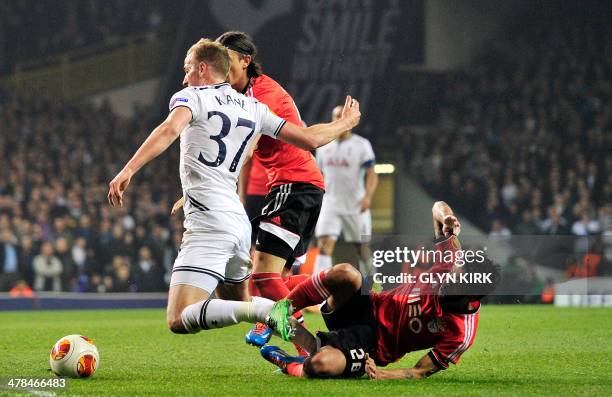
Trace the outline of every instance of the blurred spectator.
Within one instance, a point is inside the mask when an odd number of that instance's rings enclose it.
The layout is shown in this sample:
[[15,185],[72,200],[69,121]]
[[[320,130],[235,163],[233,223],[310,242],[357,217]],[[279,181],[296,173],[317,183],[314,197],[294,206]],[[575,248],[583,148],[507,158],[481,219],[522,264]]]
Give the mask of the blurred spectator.
[[140,292],[149,292],[161,290],[163,287],[163,272],[159,263],[156,263],[153,258],[150,248],[145,246],[140,248],[138,256],[138,260],[135,267],[135,277],[136,283]]
[[23,297],[30,298],[34,296],[34,292],[30,287],[25,280],[18,280],[15,285],[11,288],[9,292],[10,296],[15,298],[19,297]]
[[556,235],[566,235],[569,231],[567,227],[567,221],[558,214],[556,207],[552,206],[548,210],[549,217],[542,223],[542,230],[545,234]]
[[612,223],[607,225],[607,230],[603,233],[602,238],[603,252],[604,258],[608,265],[603,271],[608,275],[612,275],[612,267],[609,265],[612,264]]
[[554,284],[554,280],[550,278],[546,280],[546,285],[543,290],[541,294],[541,302],[545,304],[550,304],[554,303],[555,293]]
[[71,260],[74,264],[76,268],[75,270],[77,274],[85,274],[88,260],[87,241],[85,237],[78,237],[75,241],[75,243],[71,251]]
[[599,233],[599,225],[597,221],[590,219],[588,213],[584,211],[581,216],[579,220],[576,220],[572,227],[572,233],[577,236],[586,236]]
[[[33,261],[34,275],[35,273],[34,289],[37,291],[44,291],[51,290],[57,292],[61,292],[61,278],[63,267],[59,259],[53,255],[53,245],[49,242],[44,242],[41,247],[41,251],[40,255],[36,256]],[[49,288],[48,285],[50,281],[51,286]]]
[[113,287],[113,292],[135,292],[137,289],[131,276],[130,268],[127,264],[123,264],[115,269]]
[[533,219],[532,211],[528,210],[524,210],[521,216],[521,221],[517,224],[515,228],[516,234],[521,235],[534,235],[539,233],[539,230]]
[[21,278],[19,264],[20,251],[15,237],[9,229],[4,229],[1,234],[0,255],[0,263],[2,271],[0,274],[0,289],[5,291],[12,287],[17,280]]
[[498,219],[494,219],[492,223],[491,230],[489,234],[490,238],[497,241],[502,242],[508,241],[509,237],[512,235],[511,230],[504,226],[504,224]]
[[33,269],[33,260],[35,256],[36,252],[38,252],[37,246],[33,243],[32,238],[28,235],[23,235],[21,241],[21,247],[19,260],[20,266],[22,270],[21,272],[24,279],[28,285],[32,285],[34,280]]
[[55,252],[56,256],[59,260],[62,265],[62,284],[65,290],[72,290],[76,286],[77,278],[77,272],[76,265],[72,258],[72,253],[68,241],[63,237],[59,237],[55,243]]

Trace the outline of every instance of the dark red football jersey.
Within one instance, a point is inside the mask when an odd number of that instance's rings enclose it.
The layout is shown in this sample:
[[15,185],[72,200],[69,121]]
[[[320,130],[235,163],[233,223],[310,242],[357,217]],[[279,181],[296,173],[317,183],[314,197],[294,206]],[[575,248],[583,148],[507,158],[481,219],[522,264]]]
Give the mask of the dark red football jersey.
[[[379,293],[372,293],[372,299],[374,315],[379,324],[378,335],[378,345],[375,360],[378,365],[384,366],[399,359],[409,352],[431,348],[429,355],[440,368],[447,368],[449,362],[457,363],[460,357],[473,343],[477,328],[479,315],[478,310],[470,314],[447,313],[442,310],[436,290],[438,285],[427,282],[418,281],[415,283],[402,285],[392,290]],[[436,244],[436,250],[447,251],[455,251],[460,249],[459,241],[454,235],[449,238]],[[436,262],[428,273],[448,273],[453,266],[453,262]]]
[[[258,143],[253,155],[264,167],[268,176],[267,190],[278,185],[299,182],[310,183],[324,190],[323,177],[311,153],[290,144],[262,135]],[[268,76],[263,75],[251,79],[251,84],[245,95],[254,97],[259,101],[267,105],[270,110],[278,116],[296,125],[301,125],[301,119],[297,108],[291,96],[274,80]]]
[[261,163],[257,156],[253,156],[251,160],[251,164],[248,181],[247,182],[246,195],[258,195],[265,196],[268,192],[267,186],[268,180],[268,176],[266,170]]

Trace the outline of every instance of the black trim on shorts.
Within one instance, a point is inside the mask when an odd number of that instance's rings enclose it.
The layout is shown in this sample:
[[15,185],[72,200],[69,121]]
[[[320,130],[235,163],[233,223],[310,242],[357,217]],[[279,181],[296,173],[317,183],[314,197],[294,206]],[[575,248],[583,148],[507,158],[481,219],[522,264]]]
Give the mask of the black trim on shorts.
[[187,272],[193,272],[210,275],[211,276],[215,278],[220,282],[224,282],[224,277],[220,274],[216,272],[206,269],[190,266],[179,266],[174,268],[173,268],[172,272],[176,272],[180,271]]
[[240,279],[225,278],[224,282],[228,284],[239,284],[247,280],[251,275],[251,273],[248,273],[247,275]]

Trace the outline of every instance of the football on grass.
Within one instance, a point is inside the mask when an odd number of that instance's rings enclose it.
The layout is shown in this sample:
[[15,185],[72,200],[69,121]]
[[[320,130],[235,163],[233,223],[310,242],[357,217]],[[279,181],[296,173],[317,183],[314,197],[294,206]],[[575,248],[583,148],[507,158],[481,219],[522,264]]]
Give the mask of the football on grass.
[[52,370],[56,375],[74,378],[80,378],[91,377],[95,372],[99,364],[99,354],[97,348],[91,339],[81,335],[68,335],[58,340],[53,347],[50,354],[50,365]]

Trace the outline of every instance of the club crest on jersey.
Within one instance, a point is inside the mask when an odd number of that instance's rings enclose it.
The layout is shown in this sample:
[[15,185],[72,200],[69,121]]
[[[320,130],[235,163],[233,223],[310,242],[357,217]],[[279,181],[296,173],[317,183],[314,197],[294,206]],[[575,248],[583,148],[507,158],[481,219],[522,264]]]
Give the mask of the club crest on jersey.
[[328,166],[345,167],[349,167],[349,165],[348,161],[344,158],[329,158],[327,161],[326,165]]
[[446,322],[441,318],[437,317],[433,319],[427,324],[427,327],[430,333],[438,333],[443,332],[446,328]]

